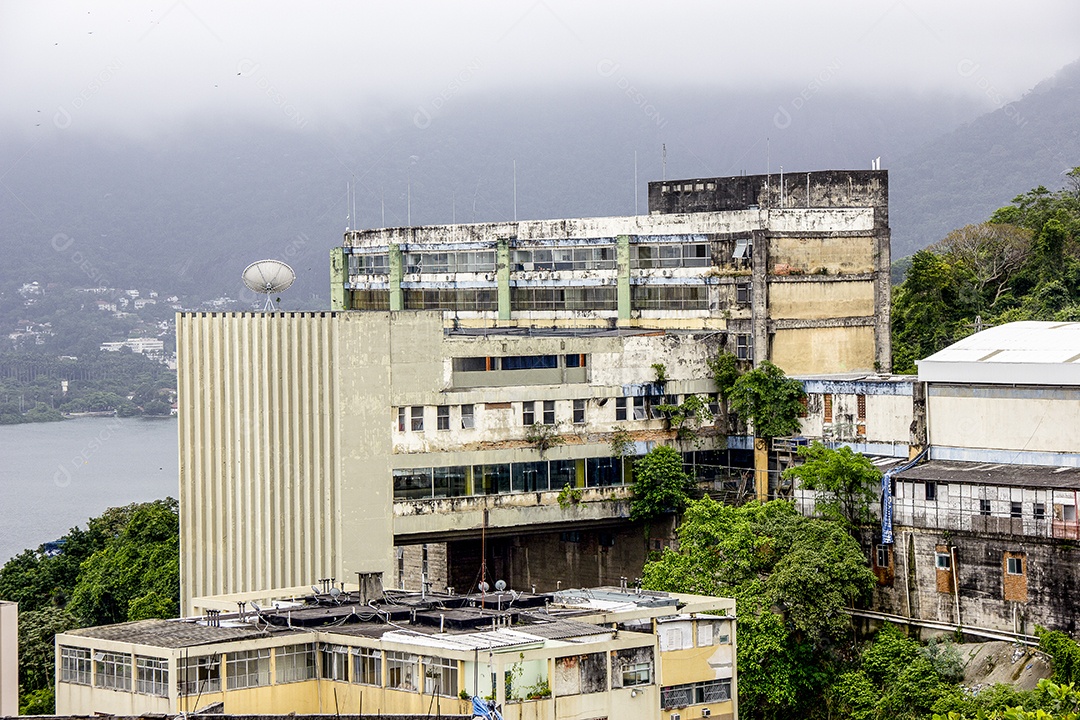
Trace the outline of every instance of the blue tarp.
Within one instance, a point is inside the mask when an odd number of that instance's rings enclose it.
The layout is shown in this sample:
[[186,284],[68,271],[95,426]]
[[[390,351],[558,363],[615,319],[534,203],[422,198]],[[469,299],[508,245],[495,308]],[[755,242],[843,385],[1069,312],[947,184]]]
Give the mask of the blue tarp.
[[503,720],[502,716],[493,706],[489,706],[489,702],[482,698],[473,695],[472,700],[472,713],[474,717],[486,718],[486,720]]
[[881,488],[882,492],[882,535],[881,544],[894,544],[893,525],[893,506],[892,483],[894,475],[912,468],[924,459],[928,452],[928,448],[906,463],[888,470],[883,476]]

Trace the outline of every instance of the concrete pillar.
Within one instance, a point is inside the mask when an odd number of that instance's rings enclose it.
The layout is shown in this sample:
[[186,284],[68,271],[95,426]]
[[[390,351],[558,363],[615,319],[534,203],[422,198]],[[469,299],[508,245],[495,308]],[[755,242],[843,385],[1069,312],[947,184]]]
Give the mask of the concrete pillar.
[[496,263],[496,270],[498,290],[498,320],[503,321],[509,321],[511,316],[510,272],[509,239],[504,237],[497,240]]
[[769,500],[769,481],[768,468],[769,464],[768,451],[768,443],[766,439],[762,438],[754,438],[754,444],[755,492],[757,501],[766,502]]
[[345,287],[348,280],[348,262],[343,248],[337,247],[330,250],[330,283],[331,311],[339,311],[351,309],[351,292]]
[[891,372],[891,278],[890,274],[891,262],[891,235],[889,227],[876,229],[875,238],[874,302],[875,312],[874,334],[875,338],[875,370],[884,373]]
[[389,285],[389,309],[392,311],[400,311],[404,309],[403,304],[403,295],[401,285],[403,273],[403,255],[399,244],[391,243],[389,247],[388,259],[389,269],[388,283]]
[[18,636],[17,627],[18,607],[17,603],[0,601],[0,717],[13,717],[19,715],[18,650]]
[[624,321],[629,320],[631,316],[630,267],[630,235],[618,235],[617,240],[617,299],[618,321]]
[[768,258],[768,239],[765,231],[755,230],[752,234],[752,296],[751,300],[752,318],[753,363],[756,368],[761,362],[769,359],[768,324],[768,286],[767,282]]

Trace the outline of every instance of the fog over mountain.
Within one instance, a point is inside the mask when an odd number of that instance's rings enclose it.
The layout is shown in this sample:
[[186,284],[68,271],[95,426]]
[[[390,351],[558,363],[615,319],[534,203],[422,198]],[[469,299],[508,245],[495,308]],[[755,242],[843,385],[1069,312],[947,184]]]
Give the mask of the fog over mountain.
[[[1037,181],[1050,184],[1061,170],[1076,164],[1074,82],[1058,80],[1021,94],[1080,54],[1080,6],[1065,0],[1049,0],[1023,14],[1002,3],[778,3],[767,6],[684,2],[666,9],[630,3],[611,8],[565,2],[383,5],[319,4],[299,10],[269,4],[119,1],[98,8],[61,0],[48,6],[6,3],[0,15],[0,223],[0,295],[29,280],[80,285],[145,286],[204,299],[227,293],[244,309],[254,300],[241,295],[240,272],[250,260],[275,256],[295,265],[300,279],[285,297],[284,308],[326,307],[328,255],[346,227],[513,219],[520,219],[646,213],[645,183],[659,178],[868,167],[877,156],[890,171],[895,258],[934,241],[956,225],[974,221]],[[345,184],[355,188],[356,215],[351,219]]]

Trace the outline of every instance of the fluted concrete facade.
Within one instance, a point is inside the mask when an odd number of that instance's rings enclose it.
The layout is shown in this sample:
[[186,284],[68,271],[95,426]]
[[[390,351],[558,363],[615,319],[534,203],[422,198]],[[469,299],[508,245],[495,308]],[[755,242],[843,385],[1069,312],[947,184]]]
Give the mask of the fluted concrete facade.
[[[356,571],[382,571],[389,577],[393,562],[391,489],[385,480],[389,475],[390,437],[384,430],[390,398],[390,316],[366,316],[361,323],[329,313],[184,313],[177,318],[178,360],[182,603],[186,612],[194,596],[306,584],[322,577],[348,578]],[[408,374],[409,359],[398,357],[403,373]],[[365,477],[379,478],[380,482],[363,482]]]

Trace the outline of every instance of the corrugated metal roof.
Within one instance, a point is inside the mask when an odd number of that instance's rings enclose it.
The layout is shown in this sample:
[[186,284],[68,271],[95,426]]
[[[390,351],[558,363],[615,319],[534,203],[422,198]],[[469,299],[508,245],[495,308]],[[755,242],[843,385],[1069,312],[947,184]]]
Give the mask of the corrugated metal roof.
[[[231,626],[221,627],[214,627],[190,621],[150,619],[110,625],[69,630],[66,634],[105,640],[110,640],[168,648],[179,648],[233,641],[266,636],[270,634],[251,625],[240,627]],[[286,630],[276,632],[291,632]]]
[[1059,385],[1080,385],[1080,322],[1052,322],[1024,321],[1004,324],[981,331],[959,341],[925,359],[918,361],[919,379],[926,382]]
[[930,461],[896,474],[897,479],[909,481],[932,481],[942,483],[962,483],[966,484],[1061,489],[1071,490],[1080,488],[1080,468],[1051,466],[1015,465],[987,463],[943,461]]

